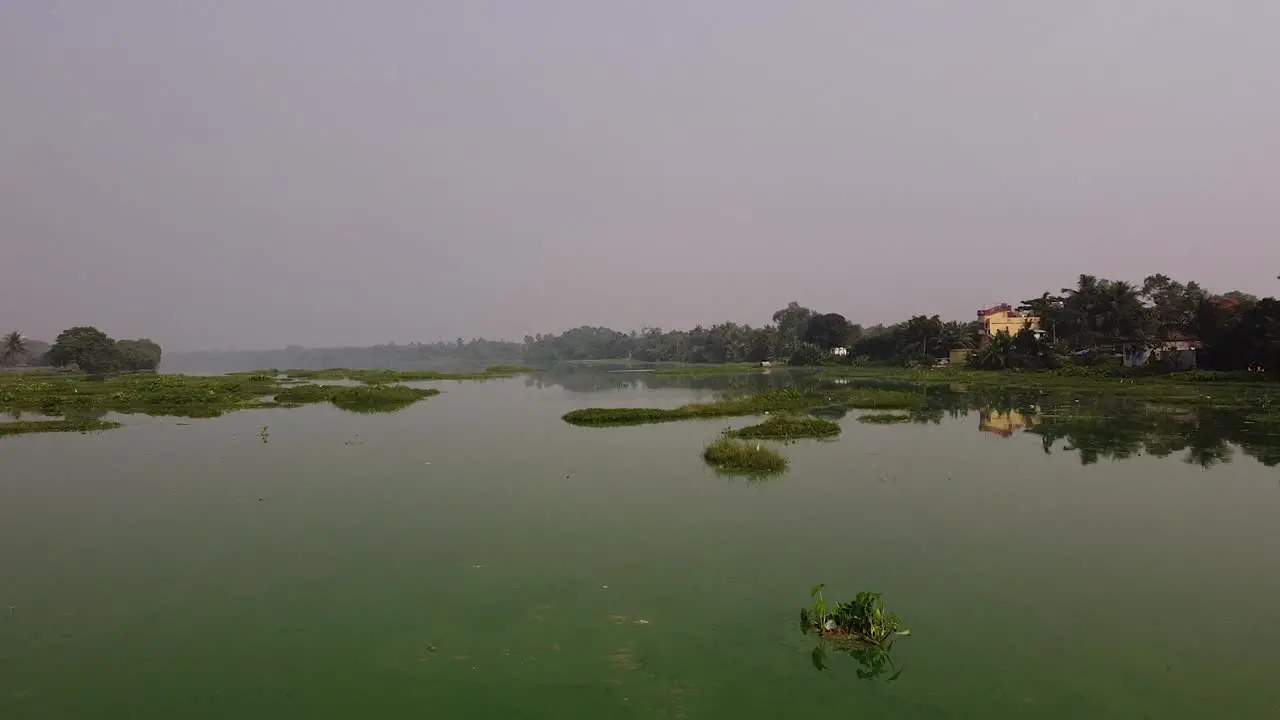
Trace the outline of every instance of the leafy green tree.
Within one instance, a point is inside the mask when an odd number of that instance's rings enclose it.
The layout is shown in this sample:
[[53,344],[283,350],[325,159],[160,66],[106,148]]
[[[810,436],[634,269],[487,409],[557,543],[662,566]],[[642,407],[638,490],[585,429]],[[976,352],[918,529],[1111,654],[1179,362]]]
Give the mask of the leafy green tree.
[[48,359],[53,366],[63,367],[74,364],[88,374],[100,374],[114,370],[120,366],[115,341],[97,328],[89,326],[79,326],[62,331],[48,353]]
[[824,364],[830,355],[821,347],[812,343],[802,342],[795,345],[789,357],[788,364],[794,366],[815,366]]
[[807,322],[803,335],[804,341],[828,350],[839,347],[845,347],[848,341],[850,325],[844,316],[837,313],[827,313],[812,316]]
[[162,354],[161,346],[150,340],[145,338],[136,340],[121,340],[116,343],[116,349],[121,369],[133,372],[142,371],[154,371],[158,369]]
[[792,301],[784,308],[774,313],[772,319],[778,328],[783,346],[787,348],[803,339],[803,334],[808,322],[816,313],[808,308],[801,306],[796,302]]
[[28,342],[17,330],[0,337],[0,365],[9,366],[15,365],[26,357],[28,350]]

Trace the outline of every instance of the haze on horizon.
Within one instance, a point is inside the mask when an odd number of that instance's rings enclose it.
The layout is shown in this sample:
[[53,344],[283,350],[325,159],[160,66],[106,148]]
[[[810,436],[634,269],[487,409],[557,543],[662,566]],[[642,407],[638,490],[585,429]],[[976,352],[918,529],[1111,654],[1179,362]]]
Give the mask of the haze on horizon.
[[311,0],[27,2],[0,5],[0,233],[0,325],[46,341],[71,325],[94,324],[116,337],[151,337],[169,350],[375,344],[480,336],[511,339],[583,325],[686,327],[728,320],[761,324],[790,300],[867,325],[923,313],[968,320],[979,305],[1017,301],[1071,284],[1081,272],[1137,282],[1151,272],[1266,296],[1280,290],[1280,4],[1270,0],[1086,0],[1056,4],[982,0],[963,3],[739,0],[616,2],[576,0],[361,3]]

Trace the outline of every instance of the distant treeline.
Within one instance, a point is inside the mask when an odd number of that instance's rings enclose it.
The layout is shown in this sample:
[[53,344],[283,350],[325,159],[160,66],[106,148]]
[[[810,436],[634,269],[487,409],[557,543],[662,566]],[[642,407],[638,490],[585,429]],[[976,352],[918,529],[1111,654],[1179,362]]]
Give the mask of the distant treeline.
[[435,370],[445,372],[463,372],[480,370],[496,365],[522,363],[524,347],[522,343],[476,339],[466,342],[460,339],[454,342],[392,344],[362,347],[307,348],[296,345],[277,350],[177,352],[166,354],[163,371],[175,373],[222,373],[271,368],[316,370],[334,368],[412,370]]
[[321,369],[326,368],[469,371],[499,364],[547,365],[584,360],[626,360],[643,362],[720,363],[784,362],[799,366],[838,362],[860,364],[933,364],[959,349],[972,349],[970,364],[983,369],[1052,368],[1067,362],[1108,362],[1122,349],[1159,348],[1170,341],[1193,342],[1201,347],[1201,366],[1221,370],[1261,370],[1280,375],[1280,302],[1237,291],[1215,294],[1194,282],[1180,283],[1157,273],[1136,284],[1081,274],[1074,286],[1022,301],[1017,308],[1041,319],[1039,331],[987,337],[978,321],[944,321],[937,315],[919,315],[894,324],[863,327],[837,313],[816,311],[793,302],[773,314],[770,322],[756,327],[729,322],[677,331],[651,327],[625,332],[605,327],[580,327],[557,334],[527,336],[520,342],[482,340],[332,348],[287,347],[281,350],[173,353],[166,356],[164,371],[218,373],[267,368]]

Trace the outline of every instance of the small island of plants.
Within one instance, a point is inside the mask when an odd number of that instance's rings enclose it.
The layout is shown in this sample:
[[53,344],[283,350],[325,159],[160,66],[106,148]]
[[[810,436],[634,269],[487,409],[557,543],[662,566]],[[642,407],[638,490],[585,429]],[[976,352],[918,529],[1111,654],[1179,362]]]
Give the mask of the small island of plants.
[[776,415],[763,422],[726,433],[728,437],[743,439],[767,439],[788,440],[806,438],[831,438],[839,435],[841,431],[840,425],[830,420],[792,415]]
[[742,475],[754,478],[763,478],[784,472],[788,468],[789,462],[787,458],[775,450],[757,443],[753,443],[732,439],[722,435],[704,449],[703,456],[705,462],[721,474]]
[[801,625],[804,632],[814,632],[837,643],[854,647],[870,645],[885,648],[894,636],[910,635],[910,631],[902,627],[900,618],[896,614],[886,611],[880,593],[860,592],[852,602],[838,602],[828,605],[823,595],[825,584],[817,584],[810,591],[815,603],[810,607],[801,609]]

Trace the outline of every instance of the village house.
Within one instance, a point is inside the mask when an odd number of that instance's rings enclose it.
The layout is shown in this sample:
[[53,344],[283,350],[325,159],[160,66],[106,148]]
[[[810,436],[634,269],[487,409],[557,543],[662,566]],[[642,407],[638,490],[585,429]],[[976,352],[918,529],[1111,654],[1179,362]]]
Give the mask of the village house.
[[977,318],[983,329],[985,335],[993,337],[1002,331],[1013,337],[1026,327],[1039,332],[1041,318],[1014,310],[1007,302],[977,311]]

